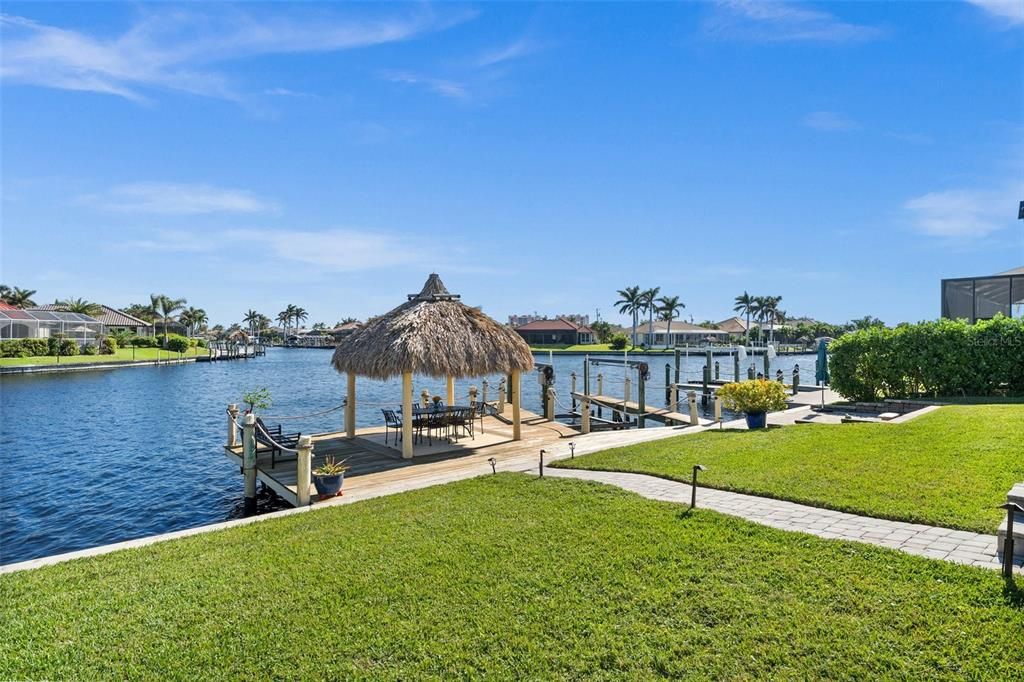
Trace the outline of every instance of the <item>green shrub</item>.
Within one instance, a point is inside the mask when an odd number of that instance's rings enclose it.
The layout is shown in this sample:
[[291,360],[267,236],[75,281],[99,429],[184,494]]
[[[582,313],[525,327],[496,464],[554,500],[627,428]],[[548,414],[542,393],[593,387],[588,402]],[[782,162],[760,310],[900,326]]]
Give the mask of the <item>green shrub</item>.
[[900,326],[894,329],[872,328],[849,333],[832,342],[829,347],[832,388],[850,400],[875,400],[881,398],[911,398],[921,396],[987,396],[1003,390],[1016,394],[1024,393],[1024,320],[998,316],[994,319],[970,324],[963,320],[940,320]]
[[82,349],[82,354],[91,356],[99,354],[99,349],[97,345],[90,343],[85,345]]
[[116,338],[109,336],[101,338],[100,349],[100,353],[106,355],[115,354],[118,349],[118,344]]
[[182,336],[174,335],[170,335],[167,342],[167,349],[174,352],[183,353],[188,351],[190,347],[189,339]]
[[786,405],[786,394],[784,385],[778,382],[761,379],[726,384],[719,389],[718,393],[727,409],[738,412],[753,413],[775,411],[785,409]]
[[196,338],[198,339],[194,339],[195,343],[196,346],[200,348],[206,348],[207,344],[206,340],[201,338]]
[[0,357],[9,358],[18,358],[44,356],[48,354],[49,346],[47,339],[12,339],[8,340],[0,341]]
[[161,339],[147,336],[134,336],[129,339],[128,343],[133,346],[138,347],[147,347],[145,348],[158,347],[161,343]]
[[617,333],[610,336],[609,345],[610,349],[615,350],[624,350],[629,341],[628,337],[622,333]]

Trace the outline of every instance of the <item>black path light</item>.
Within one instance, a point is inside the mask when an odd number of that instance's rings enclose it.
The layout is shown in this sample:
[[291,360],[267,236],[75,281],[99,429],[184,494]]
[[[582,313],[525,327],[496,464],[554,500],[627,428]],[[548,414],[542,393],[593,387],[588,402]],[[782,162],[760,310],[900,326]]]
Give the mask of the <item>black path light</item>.
[[492,474],[496,474],[496,458],[492,457],[490,457],[487,461],[491,466],[492,470]]
[[692,487],[691,502],[691,509],[696,508],[696,501],[697,481],[698,471],[705,471],[708,469],[703,465],[698,464],[693,466],[692,482],[691,487]]
[[1014,545],[1014,518],[1017,513],[1024,513],[1024,508],[1017,504],[1012,502],[1008,502],[998,507],[1007,511],[1007,525],[1005,537],[1003,545],[1003,568],[1002,573],[1004,577],[1012,577],[1015,550]]
[[575,447],[576,446],[575,442],[570,442],[569,441],[568,446],[570,449],[571,455],[571,459],[574,459],[574,455]]
[[542,448],[539,453],[539,476],[543,478],[544,472],[544,456],[547,452]]

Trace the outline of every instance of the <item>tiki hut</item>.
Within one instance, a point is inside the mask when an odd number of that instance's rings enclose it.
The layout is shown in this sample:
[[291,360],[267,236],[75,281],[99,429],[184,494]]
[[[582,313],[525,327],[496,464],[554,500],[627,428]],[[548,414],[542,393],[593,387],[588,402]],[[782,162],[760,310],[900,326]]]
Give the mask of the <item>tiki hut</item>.
[[346,428],[348,437],[355,438],[355,384],[357,376],[385,379],[401,375],[402,379],[402,457],[411,458],[413,453],[413,374],[447,379],[448,404],[454,401],[454,379],[499,374],[511,374],[513,438],[520,439],[520,372],[532,370],[533,360],[531,350],[518,334],[476,309],[462,303],[457,295],[449,293],[437,274],[431,274],[420,293],[408,295],[408,301],[353,332],[339,342],[331,361],[337,372],[347,374]]

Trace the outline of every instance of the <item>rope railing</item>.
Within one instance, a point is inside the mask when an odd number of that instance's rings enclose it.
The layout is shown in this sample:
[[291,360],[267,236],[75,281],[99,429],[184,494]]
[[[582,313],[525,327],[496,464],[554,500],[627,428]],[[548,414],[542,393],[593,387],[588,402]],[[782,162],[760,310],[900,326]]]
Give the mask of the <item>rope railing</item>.
[[256,428],[260,430],[264,437],[272,443],[277,448],[284,452],[297,454],[298,450],[283,445],[274,440],[272,436],[261,426],[259,422],[255,422]]
[[337,411],[347,406],[347,401],[345,401],[337,406],[329,408],[325,410],[305,415],[289,416],[259,415],[261,418],[270,419],[281,421],[286,420],[291,420],[302,419],[319,416]]

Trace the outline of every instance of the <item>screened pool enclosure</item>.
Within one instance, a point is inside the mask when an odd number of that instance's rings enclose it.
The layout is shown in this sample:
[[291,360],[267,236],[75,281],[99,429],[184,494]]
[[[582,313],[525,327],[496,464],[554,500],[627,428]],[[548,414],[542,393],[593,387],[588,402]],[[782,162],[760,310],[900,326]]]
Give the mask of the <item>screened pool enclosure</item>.
[[59,336],[77,341],[83,345],[96,339],[103,331],[103,324],[90,316],[78,313],[23,310],[19,309],[0,309],[0,340],[21,339],[45,339]]

